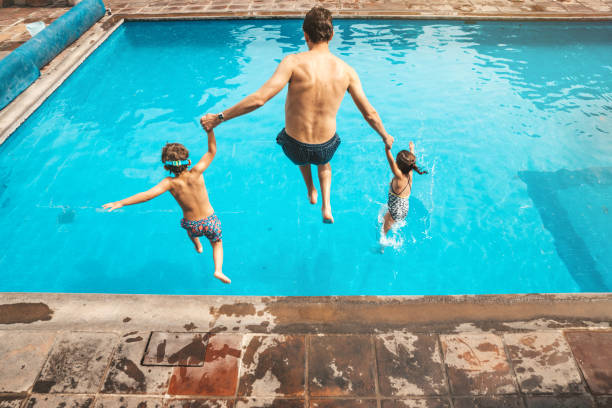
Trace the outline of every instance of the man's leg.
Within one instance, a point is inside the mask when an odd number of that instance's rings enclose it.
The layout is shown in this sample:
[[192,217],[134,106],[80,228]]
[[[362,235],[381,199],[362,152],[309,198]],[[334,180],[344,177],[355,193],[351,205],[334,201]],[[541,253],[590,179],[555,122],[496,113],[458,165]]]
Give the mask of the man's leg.
[[331,180],[332,174],[331,169],[331,165],[328,163],[322,165],[318,165],[318,175],[321,189],[322,197],[322,203],[323,223],[333,223],[334,221],[332,214],[330,199]]
[[301,172],[307,188],[308,192],[309,199],[311,204],[316,204],[318,196],[318,194],[313,182],[311,170],[311,165],[309,164],[299,166]]

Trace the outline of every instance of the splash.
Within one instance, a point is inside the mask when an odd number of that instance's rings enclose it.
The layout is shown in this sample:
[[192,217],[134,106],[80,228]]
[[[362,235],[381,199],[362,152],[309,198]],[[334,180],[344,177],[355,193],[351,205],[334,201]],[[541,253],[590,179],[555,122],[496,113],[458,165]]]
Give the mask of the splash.
[[385,236],[383,232],[384,215],[385,215],[388,209],[387,204],[382,204],[379,210],[377,219],[378,223],[378,229],[380,233],[379,243],[381,252],[384,252],[384,248],[390,247],[397,251],[401,250],[403,246],[404,242],[404,238],[401,236],[400,231],[406,224],[406,220],[402,220],[394,223],[389,233]]

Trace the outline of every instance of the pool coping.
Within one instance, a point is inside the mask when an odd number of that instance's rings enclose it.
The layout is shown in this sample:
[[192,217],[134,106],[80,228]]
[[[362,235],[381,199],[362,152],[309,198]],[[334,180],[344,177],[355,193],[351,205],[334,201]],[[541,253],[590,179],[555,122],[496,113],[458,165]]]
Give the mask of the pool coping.
[[610,329],[612,322],[612,293],[540,294],[419,296],[254,296],[168,295],[44,293],[6,293],[0,293],[0,330],[55,330],[123,332],[133,330],[181,332],[193,330],[215,332],[266,333],[374,333],[396,331],[447,333],[460,332],[487,332],[574,329]]

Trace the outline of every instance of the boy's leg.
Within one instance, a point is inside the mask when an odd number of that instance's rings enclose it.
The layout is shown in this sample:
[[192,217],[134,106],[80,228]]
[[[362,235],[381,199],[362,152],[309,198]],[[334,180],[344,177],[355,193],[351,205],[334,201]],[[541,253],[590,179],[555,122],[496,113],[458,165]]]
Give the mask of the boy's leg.
[[311,165],[309,164],[299,166],[301,172],[307,188],[308,192],[309,200],[311,204],[316,204],[318,196],[318,194],[313,182],[311,170]]
[[387,212],[384,217],[384,222],[383,229],[384,235],[387,235],[388,232],[391,228],[394,222],[394,221],[389,212]]
[[195,249],[198,253],[202,253],[203,252],[203,248],[200,242],[198,237],[193,237],[188,234],[190,239],[193,243],[195,247]]
[[321,188],[322,198],[322,203],[323,223],[333,223],[334,221],[332,214],[330,199],[331,180],[332,174],[331,169],[331,165],[328,163],[322,165],[318,165],[318,175]]
[[215,242],[210,242],[212,247],[213,253],[213,259],[215,268],[214,277],[218,279],[227,284],[231,283],[231,281],[227,276],[223,274],[222,270],[223,258],[223,251],[222,240]]

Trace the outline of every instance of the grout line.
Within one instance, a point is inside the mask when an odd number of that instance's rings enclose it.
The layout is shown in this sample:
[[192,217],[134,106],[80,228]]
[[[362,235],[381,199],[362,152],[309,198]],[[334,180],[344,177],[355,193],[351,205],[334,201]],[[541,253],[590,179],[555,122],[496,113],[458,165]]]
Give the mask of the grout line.
[[448,368],[445,361],[445,357],[443,351],[442,343],[440,338],[440,334],[435,333],[434,335],[438,346],[438,353],[442,366],[443,374],[445,378],[447,387],[447,396],[451,408],[454,408],[454,402],[452,397],[452,393],[450,381],[450,377],[448,373]]
[[589,393],[594,397],[595,393],[591,389],[582,370],[582,368],[575,356],[573,350],[564,330],[560,330],[560,334],[562,338],[566,343],[569,350],[570,355],[577,369],[579,375],[584,386],[585,391]]
[[309,379],[309,369],[310,347],[310,341],[311,335],[306,333],[305,338],[305,357],[304,388],[304,402],[305,408],[310,408],[310,400]]
[[508,346],[505,341],[503,333],[495,333],[501,340],[506,359],[509,365],[509,368],[512,375],[514,385],[519,396],[523,394],[520,385],[518,377],[514,368],[512,357],[509,351]]
[[375,392],[377,408],[381,408],[381,399],[379,381],[379,374],[377,356],[376,343],[375,339],[375,335],[370,335],[371,352],[373,352],[374,366],[374,378]]

